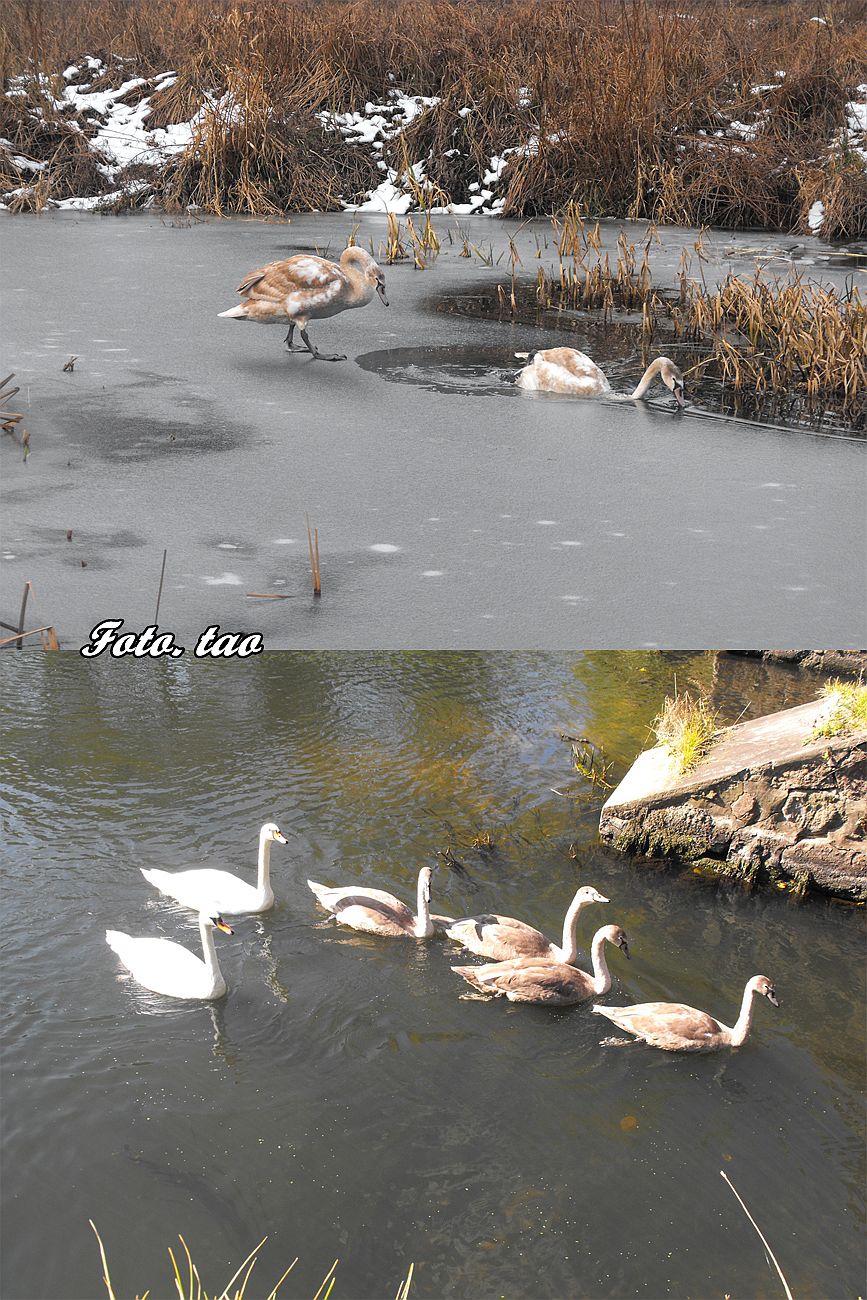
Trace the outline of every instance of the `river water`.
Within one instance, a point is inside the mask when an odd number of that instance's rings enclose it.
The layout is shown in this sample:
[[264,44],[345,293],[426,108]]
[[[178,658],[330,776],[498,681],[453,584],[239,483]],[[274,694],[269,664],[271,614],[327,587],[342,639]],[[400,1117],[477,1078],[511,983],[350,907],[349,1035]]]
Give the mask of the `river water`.
[[[245,665],[86,663],[74,655],[5,656],[4,862],[3,1293],[7,1300],[83,1300],[103,1291],[90,1217],[102,1233],[117,1294],[173,1294],[167,1249],[183,1233],[209,1292],[223,1286],[248,1252],[268,1235],[248,1294],[263,1297],[296,1255],[301,1256],[279,1294],[309,1298],[339,1256],[334,1297],[391,1297],[414,1261],[413,1297],[776,1297],[781,1291],[758,1239],[720,1176],[724,1168],[750,1207],[799,1298],[856,1296],[863,1279],[863,912],[825,902],[751,893],[623,859],[596,842],[600,796],[573,771],[561,732],[591,736],[621,773],[646,741],[648,723],[673,682],[701,681],[729,720],[804,701],[817,681],[779,668],[707,655],[605,654],[276,654]],[[584,1007],[561,1011],[467,1000],[444,941],[383,940],[324,925],[304,881],[375,883],[411,900],[418,867],[435,861],[434,905],[453,914],[497,908],[556,934],[577,883],[592,883],[612,900],[580,918],[582,952],[597,926],[614,920],[627,928],[633,960],[614,952],[612,1002],[674,997],[733,1021],[748,976],[771,974],[782,1006],[758,1005],[752,1038],[740,1052],[692,1058],[601,1044],[607,1026]],[[144,886],[138,867],[222,866],[252,876],[259,824],[276,818],[290,844],[273,848],[276,909],[216,938],[230,993],[216,1006],[176,1003],[132,986],[103,940],[106,926],[198,943],[193,919]],[[493,849],[472,846],[489,832]]]

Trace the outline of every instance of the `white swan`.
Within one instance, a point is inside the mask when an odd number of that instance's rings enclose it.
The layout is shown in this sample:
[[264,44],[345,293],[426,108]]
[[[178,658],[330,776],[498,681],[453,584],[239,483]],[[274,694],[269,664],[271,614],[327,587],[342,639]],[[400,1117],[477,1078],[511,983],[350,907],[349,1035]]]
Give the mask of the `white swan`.
[[455,966],[451,968],[479,992],[493,996],[503,996],[512,1001],[562,1006],[574,1004],[605,993],[611,988],[611,978],[604,951],[606,941],[620,948],[629,958],[627,936],[620,926],[610,925],[597,930],[593,940],[592,950],[593,976],[562,962],[535,958],[520,958],[475,967]]
[[[344,354],[328,355],[320,353],[310,341],[306,329],[309,320],[330,317],[345,310],[366,305],[376,291],[384,305],[388,306],[384,273],[370,254],[358,246],[351,246],[341,253],[339,264],[313,255],[300,255],[268,264],[247,275],[236,290],[246,301],[217,315],[268,324],[291,322],[285,341],[289,351],[307,351],[316,359],[336,361],[346,359]],[[306,347],[297,347],[291,342],[297,325]]]
[[443,927],[445,934],[471,952],[498,962],[512,958],[542,958],[572,965],[577,957],[576,931],[578,916],[583,909],[593,903],[606,903],[610,901],[592,887],[583,885],[576,892],[564,918],[561,946],[552,942],[538,930],[515,918],[494,914],[473,916],[456,920]]
[[259,913],[270,909],[275,901],[270,882],[270,851],[272,842],[288,843],[275,823],[266,823],[261,828],[259,838],[258,875],[255,887],[229,872],[209,868],[195,869],[174,873],[156,869],[141,869],[143,877],[161,892],[194,910],[233,914]]
[[430,909],[432,867],[423,867],[419,874],[417,889],[417,915],[413,914],[405,904],[388,892],[359,886],[329,888],[310,880],[308,885],[322,906],[333,914],[339,922],[357,930],[389,936],[408,935],[428,939],[435,931]]
[[213,926],[230,935],[235,932],[220,917],[201,913],[198,918],[204,957],[204,961],[179,944],[162,938],[138,938],[113,930],[106,930],[106,941],[138,983],[155,992],[176,998],[212,1000],[224,996],[227,987],[219,967],[213,937]]
[[654,1002],[617,1008],[594,1005],[592,1012],[605,1016],[620,1028],[653,1046],[670,1051],[706,1051],[728,1046],[736,1048],[745,1043],[751,1023],[753,997],[757,994],[763,995],[775,1006],[780,1006],[774,986],[767,976],[754,976],[746,983],[739,1018],[733,1028],[729,1028],[706,1013],[684,1004]]
[[[531,362],[520,371],[516,378],[517,385],[529,391],[545,391],[581,397],[594,397],[612,394],[611,386],[605,374],[589,356],[568,346],[537,351]],[[672,360],[666,357],[657,357],[646,369],[639,384],[629,396],[632,400],[643,398],[657,375],[673,393],[678,406],[684,406],[682,373]]]

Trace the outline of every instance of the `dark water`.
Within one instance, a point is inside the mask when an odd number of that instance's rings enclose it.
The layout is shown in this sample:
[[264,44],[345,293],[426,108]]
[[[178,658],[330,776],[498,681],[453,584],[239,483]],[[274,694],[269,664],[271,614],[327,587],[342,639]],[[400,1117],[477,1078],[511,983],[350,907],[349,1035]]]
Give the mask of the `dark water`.
[[[246,665],[85,663],[74,656],[4,656],[4,860],[3,1297],[78,1300],[103,1293],[90,1216],[103,1234],[117,1294],[173,1294],[167,1248],[183,1233],[211,1294],[267,1233],[249,1295],[264,1296],[296,1254],[301,1259],[279,1294],[309,1298],[337,1256],[336,1297],[391,1297],[414,1260],[413,1297],[779,1296],[760,1242],[718,1173],[725,1168],[772,1244],[797,1298],[856,1296],[863,1281],[863,913],[825,903],[746,893],[620,859],[596,844],[599,797],[573,773],[561,730],[592,736],[623,773],[672,679],[709,686],[727,719],[804,700],[817,681],[752,663],[697,655],[611,654],[276,654]],[[566,1012],[465,1000],[442,941],[381,940],[323,926],[304,880],[375,882],[410,899],[417,869],[448,847],[458,865],[434,873],[434,902],[451,913],[497,907],[556,933],[576,883],[593,883],[613,901],[580,921],[579,942],[608,920],[627,928],[633,961],[613,955],[614,1001],[677,997],[733,1020],[746,978],[762,971],[775,979],[782,1007],[758,1006],[753,1037],[741,1052],[694,1059],[599,1044],[606,1027],[582,1007]],[[274,817],[290,841],[273,852],[276,910],[217,939],[230,994],[215,1008],[167,1001],[124,982],[103,937],[106,926],[197,941],[191,919],[145,888],[137,868],[214,864],[252,874],[258,825]],[[493,852],[472,847],[488,831]]]

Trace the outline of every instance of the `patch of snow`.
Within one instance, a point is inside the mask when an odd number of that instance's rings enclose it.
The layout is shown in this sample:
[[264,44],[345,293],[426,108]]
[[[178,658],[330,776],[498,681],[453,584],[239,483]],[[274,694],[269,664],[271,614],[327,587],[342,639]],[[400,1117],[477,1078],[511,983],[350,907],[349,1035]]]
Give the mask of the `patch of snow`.
[[241,585],[242,581],[241,577],[235,573],[225,572],[218,576],[204,576],[203,581],[208,585]]
[[817,234],[821,229],[824,220],[825,212],[824,203],[820,200],[816,200],[812,205],[807,215],[807,223],[811,232]]

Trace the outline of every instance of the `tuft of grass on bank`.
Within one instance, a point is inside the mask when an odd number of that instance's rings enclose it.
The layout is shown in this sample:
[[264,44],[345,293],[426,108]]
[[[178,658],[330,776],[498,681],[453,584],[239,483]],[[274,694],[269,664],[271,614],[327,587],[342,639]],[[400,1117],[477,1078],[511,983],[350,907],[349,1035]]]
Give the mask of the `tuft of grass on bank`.
[[830,703],[830,712],[811,732],[805,744],[821,738],[829,738],[848,732],[867,729],[867,684],[860,682],[846,682],[835,679],[828,682],[820,691],[819,698]]
[[683,775],[697,765],[707,752],[718,733],[718,714],[703,696],[694,697],[687,692],[666,698],[661,710],[652,723],[651,728],[658,742],[668,750],[678,775]]

